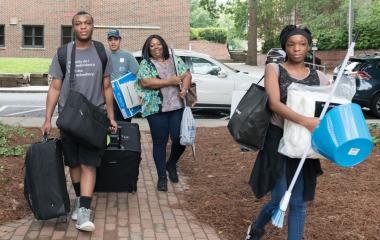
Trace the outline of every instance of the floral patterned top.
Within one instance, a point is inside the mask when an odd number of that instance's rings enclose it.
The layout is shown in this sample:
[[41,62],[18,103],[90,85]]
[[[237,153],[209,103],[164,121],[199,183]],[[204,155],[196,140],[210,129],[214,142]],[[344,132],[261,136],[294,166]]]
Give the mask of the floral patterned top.
[[[143,79],[154,78],[159,78],[159,75],[154,65],[149,61],[143,59],[140,64],[140,66],[137,75],[138,80],[135,84],[135,88],[137,93],[142,99],[142,108],[141,113],[143,118],[144,117],[160,112],[160,105],[162,104],[162,100],[160,94],[160,89],[145,88],[141,85],[140,81]],[[179,75],[184,74],[188,69],[184,62],[180,59],[182,58],[176,57],[176,62],[178,67],[178,71]]]

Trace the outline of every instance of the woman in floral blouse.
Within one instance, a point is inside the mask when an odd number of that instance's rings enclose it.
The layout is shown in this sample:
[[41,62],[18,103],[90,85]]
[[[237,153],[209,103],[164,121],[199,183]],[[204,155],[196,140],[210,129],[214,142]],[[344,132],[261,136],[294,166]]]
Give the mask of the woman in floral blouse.
[[[191,82],[191,75],[183,61],[179,58],[174,59],[170,56],[168,47],[164,39],[158,35],[151,35],[146,40],[142,50],[143,59],[140,66],[137,76],[139,80],[136,84],[136,89],[138,94],[142,100],[142,116],[147,118],[151,132],[153,144],[153,155],[158,175],[157,189],[160,191],[167,191],[167,171],[171,182],[178,183],[178,177],[176,163],[186,148],[180,144],[180,127],[184,105],[182,99],[186,94]],[[168,161],[166,161],[166,147],[168,140],[169,134],[172,142],[171,151]],[[174,60],[178,68],[179,77],[176,74]]]

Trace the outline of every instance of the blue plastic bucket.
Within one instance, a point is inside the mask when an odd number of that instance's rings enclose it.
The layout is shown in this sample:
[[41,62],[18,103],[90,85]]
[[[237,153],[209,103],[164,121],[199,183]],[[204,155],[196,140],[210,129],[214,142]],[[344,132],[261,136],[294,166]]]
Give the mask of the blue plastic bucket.
[[345,167],[352,167],[364,161],[370,154],[373,148],[373,142],[362,111],[359,105],[351,103],[335,107],[326,113],[326,114],[312,134],[312,145],[313,149],[323,156],[340,166]]

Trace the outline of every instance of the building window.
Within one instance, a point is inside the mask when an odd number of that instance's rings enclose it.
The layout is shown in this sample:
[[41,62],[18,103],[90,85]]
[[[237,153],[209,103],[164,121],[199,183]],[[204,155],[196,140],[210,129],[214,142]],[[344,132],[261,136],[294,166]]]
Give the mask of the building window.
[[23,29],[23,47],[41,48],[44,47],[44,35],[43,26],[25,26],[24,24]]
[[5,45],[5,27],[4,25],[0,25],[0,47],[4,47]]
[[74,34],[72,30],[72,26],[62,26],[61,29],[61,44],[63,45],[72,41],[74,41]]

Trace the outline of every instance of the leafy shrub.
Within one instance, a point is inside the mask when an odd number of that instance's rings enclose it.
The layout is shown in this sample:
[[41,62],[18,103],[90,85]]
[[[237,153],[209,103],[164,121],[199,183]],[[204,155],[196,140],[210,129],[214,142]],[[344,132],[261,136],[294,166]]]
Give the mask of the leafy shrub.
[[380,136],[378,135],[375,134],[378,133],[379,130],[380,132],[380,124],[374,123],[373,124],[369,124],[368,126],[371,131],[373,131],[373,132],[375,135],[372,137],[374,144],[379,145],[380,145]]
[[265,40],[265,41],[262,47],[262,53],[266,53],[265,54],[272,48],[277,48],[281,47],[280,40],[279,42],[279,37],[275,37],[270,39]]
[[[226,43],[227,37],[227,32],[225,29],[221,28],[197,28],[196,30],[198,33],[199,38],[198,39],[206,40],[208,41],[220,43]],[[192,34],[191,31],[190,34]]]
[[0,157],[3,156],[22,156],[25,152],[25,147],[22,145],[10,146],[9,143],[9,139],[14,136],[25,137],[26,137],[26,131],[24,128],[7,126],[7,125],[0,124]]
[[377,24],[378,24],[377,19],[371,19],[371,20],[360,22],[356,24],[353,30],[354,33],[358,31],[360,35],[359,39],[355,47],[357,49],[380,49],[380,29]]
[[197,28],[190,28],[190,39],[193,40],[197,40],[199,39],[199,35],[198,30]]
[[245,50],[246,52],[247,48],[247,40],[234,38],[235,39],[229,39],[228,42],[228,46],[230,50]]

